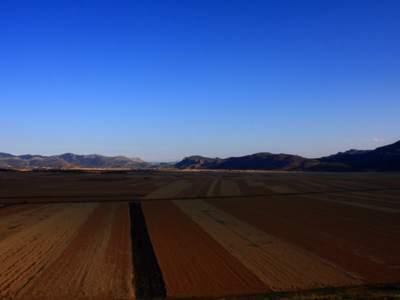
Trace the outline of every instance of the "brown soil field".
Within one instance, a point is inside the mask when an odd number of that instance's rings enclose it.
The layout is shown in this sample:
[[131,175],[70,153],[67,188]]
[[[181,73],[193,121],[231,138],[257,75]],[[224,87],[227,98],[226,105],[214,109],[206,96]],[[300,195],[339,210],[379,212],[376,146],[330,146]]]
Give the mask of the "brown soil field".
[[[76,232],[86,219],[93,208],[93,204],[85,204],[69,207],[64,204],[59,204],[56,212],[45,219],[19,232],[10,235],[5,239],[0,242],[0,264],[1,268],[0,277],[0,289],[2,297],[7,297],[14,298],[19,295],[25,287],[30,284],[35,277],[40,275],[41,273],[52,260],[60,255],[64,248],[73,238]],[[3,231],[13,227],[12,226],[3,227]]]
[[213,297],[230,295],[251,294],[265,292],[269,290],[259,279],[197,225],[177,207],[169,201],[143,202],[143,208],[152,242],[165,280],[168,296],[175,297]]
[[191,179],[191,185],[174,196],[176,198],[198,197],[206,197],[213,183],[214,178],[212,177],[199,177],[201,176]]
[[[282,197],[270,197],[263,199],[246,199],[247,204],[245,207],[240,199],[227,200],[223,199],[209,200],[208,202],[240,219],[245,221],[269,234],[287,241],[305,249],[330,262],[346,270],[366,283],[398,282],[400,278],[400,216],[397,212],[380,210],[370,206],[349,205],[350,201],[342,202],[333,195],[288,196]],[[326,197],[330,197],[333,201],[326,201]]]
[[360,284],[359,280],[343,270],[309,252],[299,248],[275,237],[267,234],[200,200],[193,200],[181,201],[177,200],[173,202],[205,231],[258,277],[271,290],[275,291],[303,289],[309,289],[330,286],[346,286]]
[[179,194],[186,189],[192,187],[192,183],[189,181],[180,179],[161,186],[146,195],[144,199],[171,198],[173,198]]
[[[99,204],[86,203],[82,204],[57,204],[49,205],[37,210],[23,210],[19,213],[15,212],[2,221],[1,234],[8,230],[13,231],[0,241],[0,299],[23,299],[132,299],[132,272],[129,228],[129,219],[127,204]],[[16,222],[24,223],[24,227],[15,232],[12,228]]]
[[98,173],[42,172],[0,172],[0,203],[28,203],[91,202],[117,201],[129,201],[136,197],[145,195],[165,184],[174,181],[174,177],[169,175],[165,176],[134,172],[125,174],[113,173]]
[[208,188],[207,192],[206,193],[206,197],[218,196],[220,188],[221,180],[220,176],[216,177],[214,177],[211,183]]
[[237,180],[229,179],[223,179],[220,186],[220,195],[223,196],[236,196],[243,195],[236,181]]
[[40,172],[0,172],[0,299],[44,299],[128,299],[152,297],[179,299],[195,298],[206,299],[400,299],[400,173],[326,173],[203,171],[197,172],[163,171],[94,172],[88,171],[81,172],[44,171]]
[[244,177],[243,179],[239,179],[238,181],[238,185],[241,191],[242,195],[261,194],[265,194],[270,193],[270,191],[263,182],[255,180],[254,178],[250,177]]

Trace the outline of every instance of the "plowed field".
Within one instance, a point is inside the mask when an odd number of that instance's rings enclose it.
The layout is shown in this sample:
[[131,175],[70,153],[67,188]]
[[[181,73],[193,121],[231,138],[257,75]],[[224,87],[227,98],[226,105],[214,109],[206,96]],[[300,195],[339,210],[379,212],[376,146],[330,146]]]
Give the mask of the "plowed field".
[[44,172],[0,172],[0,299],[48,300],[53,299],[117,299],[168,298],[285,299],[393,299],[400,294],[400,173],[337,173],[199,172],[136,171],[132,172]]
[[3,237],[0,243],[0,299],[77,299],[81,298],[112,299],[130,299],[132,294],[132,272],[128,215],[127,204],[85,204],[54,204],[26,210],[14,211],[8,216],[1,219],[0,233]]

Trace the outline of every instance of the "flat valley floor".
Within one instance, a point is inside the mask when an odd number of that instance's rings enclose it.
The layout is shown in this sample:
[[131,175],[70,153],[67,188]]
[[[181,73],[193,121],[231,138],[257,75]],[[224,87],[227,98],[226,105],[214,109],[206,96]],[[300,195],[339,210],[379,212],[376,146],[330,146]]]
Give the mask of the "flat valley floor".
[[227,172],[119,171],[52,171],[30,172],[0,171],[0,299],[142,299],[160,298],[183,299],[192,298],[213,299],[400,299],[400,173]]

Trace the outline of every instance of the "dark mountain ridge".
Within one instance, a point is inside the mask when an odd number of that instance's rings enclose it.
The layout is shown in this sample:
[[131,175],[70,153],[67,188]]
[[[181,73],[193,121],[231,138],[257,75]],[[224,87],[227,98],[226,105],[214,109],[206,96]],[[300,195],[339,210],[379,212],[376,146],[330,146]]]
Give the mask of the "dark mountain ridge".
[[223,159],[219,158],[211,158],[200,156],[194,156],[186,157],[175,165],[178,169],[220,169],[243,170],[265,170],[322,171],[400,171],[400,140],[398,142],[371,150],[359,150],[353,149],[325,157],[313,159],[305,158],[297,155],[285,154],[274,154],[267,152],[258,153],[239,157],[231,157]]
[[320,161],[323,163],[334,164],[340,164],[344,165],[348,168],[353,171],[372,171],[376,170],[381,171],[400,171],[400,140],[398,142],[385,146],[374,149],[376,150],[356,151],[349,151],[340,153],[326,157],[321,158]]
[[273,170],[296,171],[333,171],[337,172],[342,171],[400,171],[400,140],[398,142],[371,150],[360,150],[352,149],[347,151],[324,157],[312,159],[303,157],[298,155],[284,154],[275,154],[267,152],[262,152],[238,157],[220,158],[211,158],[198,155],[186,157],[181,161],[174,164],[153,164],[145,162],[137,158],[130,158],[123,156],[104,156],[96,154],[84,155],[79,155],[71,153],[67,153],[59,155],[49,156],[25,154],[26,155],[14,155],[0,152],[0,169],[38,169],[42,168],[61,169],[86,168],[98,168],[111,169],[115,168],[132,169],[168,168],[173,167],[180,169],[215,169],[238,170]]

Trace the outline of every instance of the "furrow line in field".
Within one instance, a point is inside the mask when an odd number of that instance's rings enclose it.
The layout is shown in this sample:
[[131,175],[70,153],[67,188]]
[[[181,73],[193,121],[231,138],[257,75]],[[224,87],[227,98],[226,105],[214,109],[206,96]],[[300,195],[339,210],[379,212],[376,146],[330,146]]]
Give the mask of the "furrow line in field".
[[104,299],[133,299],[131,258],[130,251],[128,204],[111,203],[98,205],[90,214],[80,227],[77,233],[60,254],[41,274],[33,280],[29,287],[20,295],[19,299],[79,299],[83,298]]
[[33,226],[13,235],[6,239],[0,242],[0,262],[3,272],[0,272],[0,295],[6,297],[14,297],[31,284],[32,280],[40,275],[43,271],[53,260],[57,258],[69,242],[74,236],[76,231],[86,218],[92,208],[93,204],[82,204],[75,208],[71,208],[64,205],[60,205],[63,209],[46,219]]

